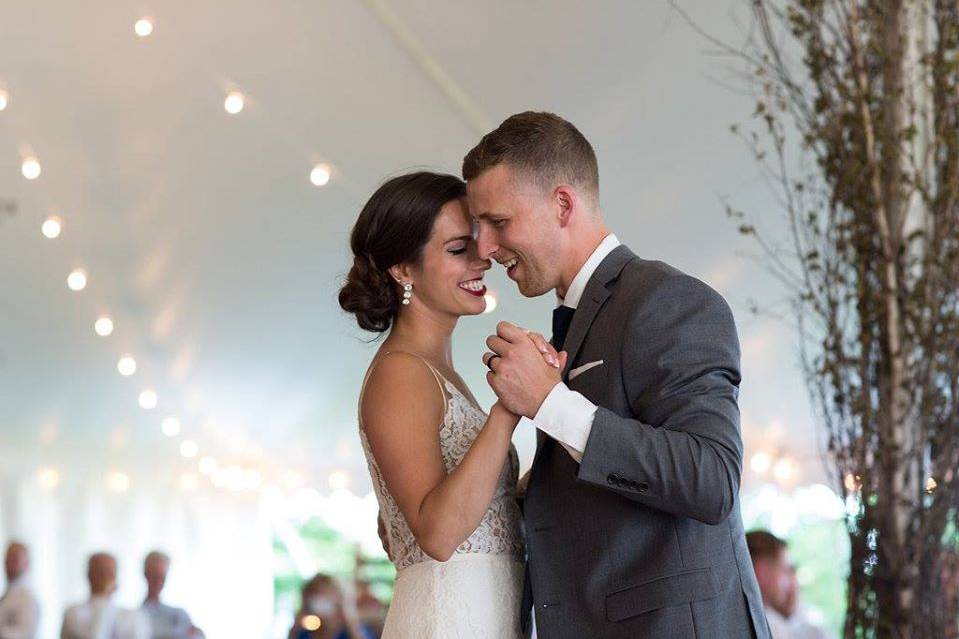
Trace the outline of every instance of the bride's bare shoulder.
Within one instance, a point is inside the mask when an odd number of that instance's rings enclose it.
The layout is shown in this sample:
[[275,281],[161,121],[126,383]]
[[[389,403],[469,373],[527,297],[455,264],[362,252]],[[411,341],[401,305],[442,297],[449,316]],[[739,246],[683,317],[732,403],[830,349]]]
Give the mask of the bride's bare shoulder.
[[377,355],[371,365],[360,408],[365,428],[387,421],[392,424],[410,419],[416,422],[424,420],[434,423],[442,418],[445,398],[435,373],[421,357],[402,351],[395,351]]

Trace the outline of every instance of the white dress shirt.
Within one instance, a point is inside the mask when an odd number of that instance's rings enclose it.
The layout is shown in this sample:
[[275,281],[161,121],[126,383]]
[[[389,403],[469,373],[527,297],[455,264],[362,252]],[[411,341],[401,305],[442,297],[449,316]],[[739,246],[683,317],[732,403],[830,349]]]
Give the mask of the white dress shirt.
[[141,611],[124,609],[114,604],[107,596],[93,596],[87,602],[72,606],[65,611],[61,633],[61,639],[150,639],[150,627],[147,618]]
[[36,639],[39,622],[39,605],[34,594],[27,584],[25,578],[21,577],[9,583],[6,591],[0,599],[0,639]]
[[[551,391],[543,402],[533,420],[535,426],[560,443],[577,463],[581,462],[593,423],[596,406],[581,394],[571,390],[565,383],[559,382]],[[559,304],[573,309],[577,308],[588,282],[600,264],[620,243],[615,235],[609,233],[597,247],[584,264],[571,283],[565,297],[558,299]]]

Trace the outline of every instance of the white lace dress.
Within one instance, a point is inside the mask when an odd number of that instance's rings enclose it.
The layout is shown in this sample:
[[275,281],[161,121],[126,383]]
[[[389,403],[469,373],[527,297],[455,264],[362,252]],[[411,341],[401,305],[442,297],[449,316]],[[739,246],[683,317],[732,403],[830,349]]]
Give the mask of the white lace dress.
[[[361,423],[360,435],[386,531],[390,553],[397,570],[393,601],[387,616],[382,637],[388,639],[514,639],[522,636],[519,625],[523,574],[523,545],[519,524],[520,512],[514,496],[518,470],[517,454],[512,445],[491,505],[476,530],[460,545],[448,562],[439,562],[429,557],[418,545],[395,501],[387,489]],[[486,415],[427,362],[448,399],[440,434],[440,446],[447,472],[452,471],[460,462],[485,423]]]

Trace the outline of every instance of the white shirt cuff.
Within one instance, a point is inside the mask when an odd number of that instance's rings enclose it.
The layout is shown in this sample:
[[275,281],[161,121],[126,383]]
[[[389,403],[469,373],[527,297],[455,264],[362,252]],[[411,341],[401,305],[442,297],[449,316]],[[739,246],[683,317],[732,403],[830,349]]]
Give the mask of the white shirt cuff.
[[543,402],[533,420],[534,424],[547,435],[561,443],[577,463],[581,463],[593,422],[596,406],[581,394],[571,390],[563,382],[556,384]]

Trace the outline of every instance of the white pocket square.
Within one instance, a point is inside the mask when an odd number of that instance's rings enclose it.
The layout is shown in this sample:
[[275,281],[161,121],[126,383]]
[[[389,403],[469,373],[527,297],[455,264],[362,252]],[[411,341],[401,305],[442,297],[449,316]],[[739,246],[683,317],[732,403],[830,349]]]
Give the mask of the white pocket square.
[[588,363],[570,370],[568,376],[568,380],[571,381],[583,373],[591,369],[604,364],[604,360],[600,360]]

